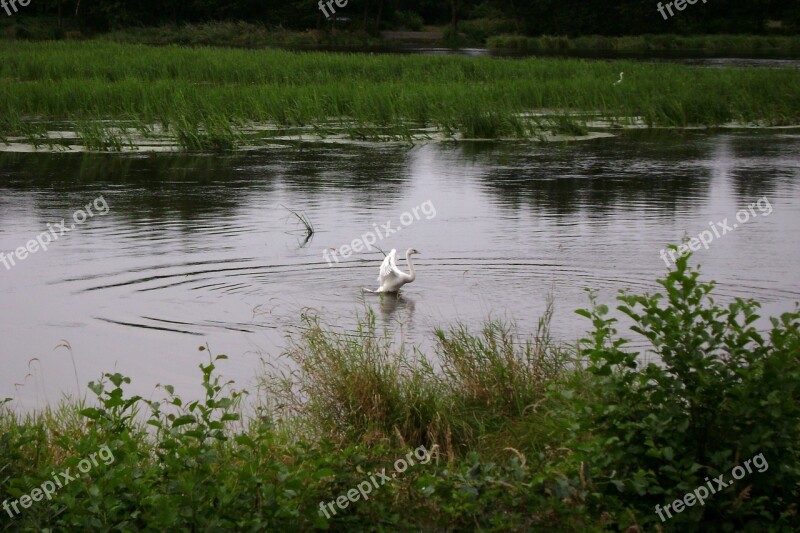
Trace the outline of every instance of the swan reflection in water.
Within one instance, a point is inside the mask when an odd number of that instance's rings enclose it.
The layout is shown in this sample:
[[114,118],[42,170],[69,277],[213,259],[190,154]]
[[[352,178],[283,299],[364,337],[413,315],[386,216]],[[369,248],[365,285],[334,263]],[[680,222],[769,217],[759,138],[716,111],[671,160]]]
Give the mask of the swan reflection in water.
[[383,293],[379,295],[379,303],[381,315],[385,323],[394,321],[411,328],[415,306],[415,300],[403,295],[396,293]]

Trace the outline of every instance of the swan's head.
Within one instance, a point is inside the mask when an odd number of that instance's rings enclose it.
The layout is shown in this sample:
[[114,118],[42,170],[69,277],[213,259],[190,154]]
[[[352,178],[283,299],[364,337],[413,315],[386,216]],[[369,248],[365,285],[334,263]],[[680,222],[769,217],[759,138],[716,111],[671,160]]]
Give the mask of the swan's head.
[[416,249],[414,248],[410,248],[406,251],[406,255],[419,254],[421,253]]

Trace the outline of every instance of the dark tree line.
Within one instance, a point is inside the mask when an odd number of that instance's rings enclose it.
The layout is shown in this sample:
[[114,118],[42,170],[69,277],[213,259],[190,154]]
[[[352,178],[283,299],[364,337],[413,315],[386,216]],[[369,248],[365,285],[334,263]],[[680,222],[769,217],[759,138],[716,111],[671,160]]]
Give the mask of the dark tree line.
[[[651,33],[669,33],[764,32],[768,20],[782,20],[784,26],[797,30],[800,19],[800,0],[706,0],[699,0],[667,20],[657,13],[657,0],[349,0],[345,8],[336,8],[338,17],[348,17],[352,26],[373,32],[391,25],[397,26],[410,19],[429,24],[449,24],[457,28],[460,22],[477,18],[508,19],[519,31],[534,35],[545,34],[576,36],[586,34],[617,35]],[[86,30],[101,31],[117,28],[230,20],[255,22],[297,30],[319,27],[331,23],[323,17],[316,0],[36,0],[25,11],[68,19]]]

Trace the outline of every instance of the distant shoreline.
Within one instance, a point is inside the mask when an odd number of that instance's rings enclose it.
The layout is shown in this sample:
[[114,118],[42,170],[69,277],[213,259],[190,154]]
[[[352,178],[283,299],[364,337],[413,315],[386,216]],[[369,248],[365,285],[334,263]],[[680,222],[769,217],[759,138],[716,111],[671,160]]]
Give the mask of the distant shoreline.
[[276,48],[294,50],[388,52],[400,53],[428,47],[441,48],[482,48],[501,55],[532,55],[622,58],[647,56],[682,57],[800,58],[800,35],[701,34],[697,35],[650,34],[614,37],[595,35],[571,37],[555,35],[532,36],[505,34],[479,37],[467,31],[454,36],[446,27],[426,27],[424,31],[382,31],[377,36],[344,26],[333,30],[290,30],[246,22],[222,22],[125,28],[102,33],[84,34],[77,28],[66,25],[59,30],[54,20],[29,18],[20,20],[0,20],[0,40],[23,41],[78,40],[107,40],[131,44],[205,46],[240,48]]

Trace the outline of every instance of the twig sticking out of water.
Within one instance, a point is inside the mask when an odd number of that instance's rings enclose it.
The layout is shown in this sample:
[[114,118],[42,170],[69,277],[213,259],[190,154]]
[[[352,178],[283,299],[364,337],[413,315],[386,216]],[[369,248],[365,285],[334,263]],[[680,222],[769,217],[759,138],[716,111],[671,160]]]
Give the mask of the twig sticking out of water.
[[298,219],[302,224],[305,228],[306,232],[306,238],[305,242],[309,242],[308,241],[314,233],[315,231],[313,224],[312,224],[305,213],[300,213],[287,207],[282,205],[286,209]]

